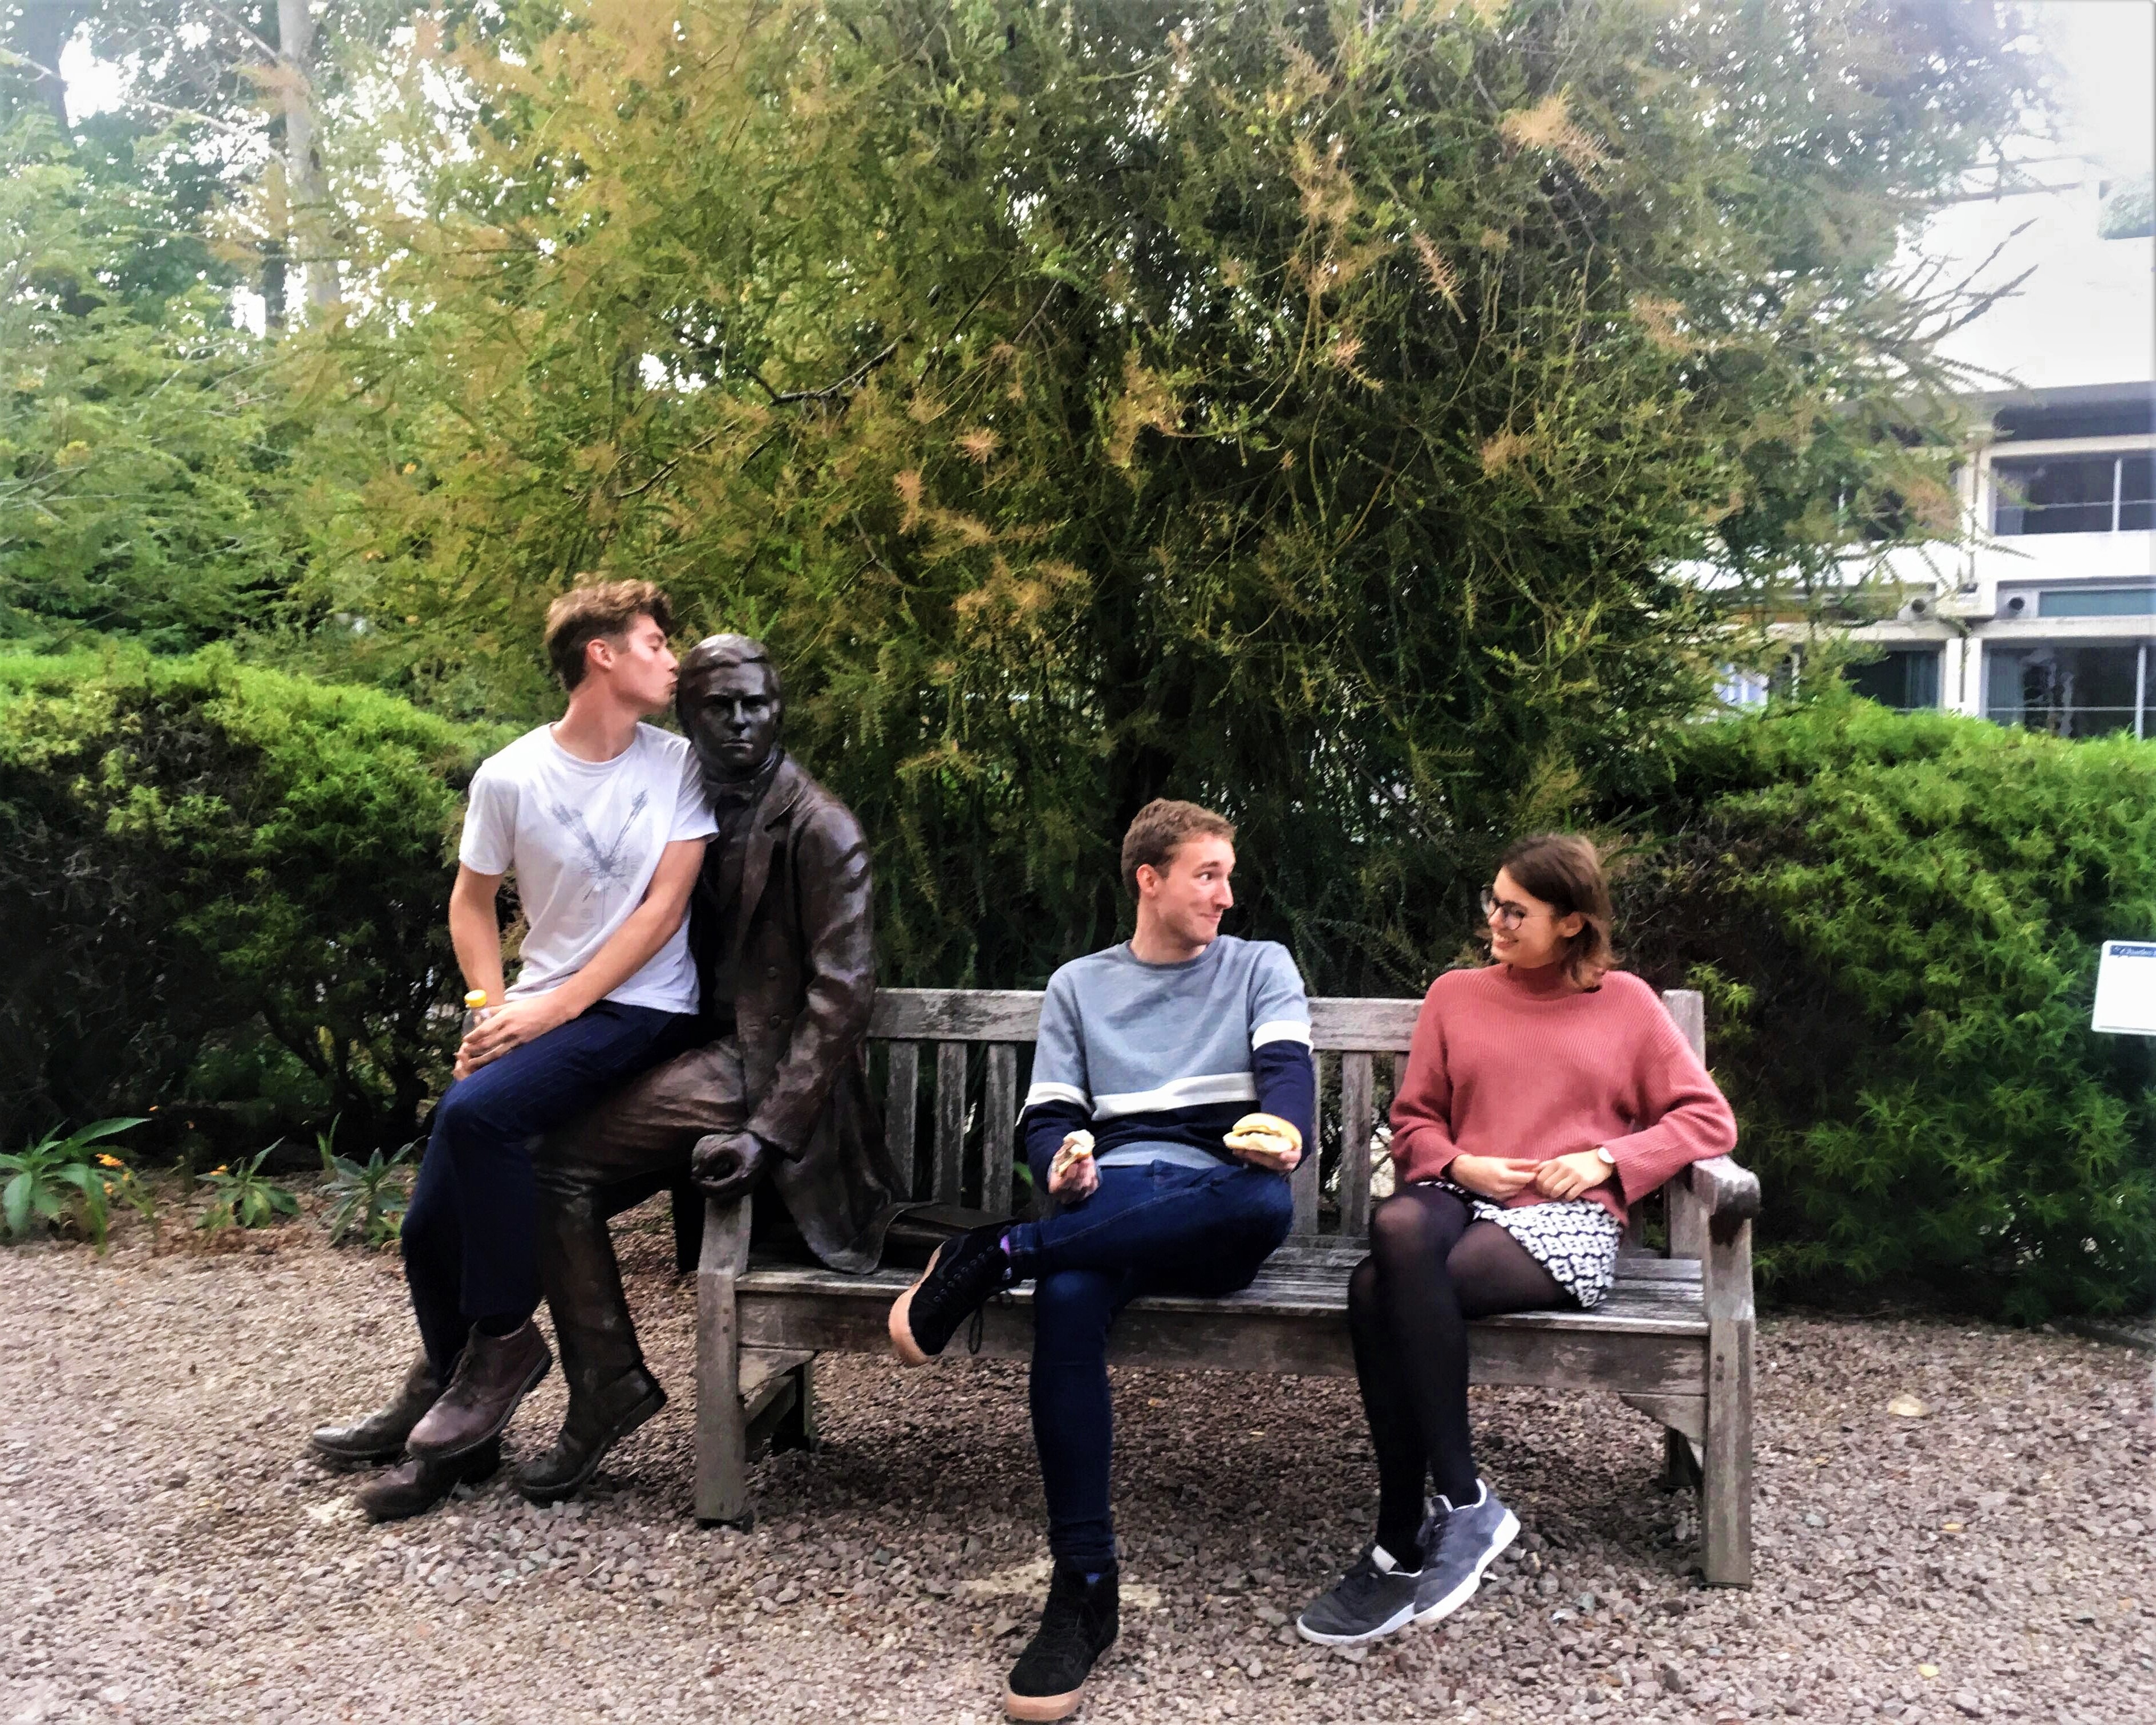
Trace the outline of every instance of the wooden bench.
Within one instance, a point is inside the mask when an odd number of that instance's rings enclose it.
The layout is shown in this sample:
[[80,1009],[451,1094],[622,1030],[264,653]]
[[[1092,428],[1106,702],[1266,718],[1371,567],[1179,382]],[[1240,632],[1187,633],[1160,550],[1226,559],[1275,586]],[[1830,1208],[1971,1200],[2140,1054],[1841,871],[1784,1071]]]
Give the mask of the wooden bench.
[[[1611,1391],[1665,1428],[1665,1482],[1701,1489],[1704,1576],[1712,1584],[1750,1585],[1753,1330],[1750,1224],[1759,1204],[1757,1178],[1726,1157],[1695,1165],[1667,1188],[1667,1257],[1628,1241],[1611,1296],[1595,1311],[1506,1314],[1471,1326],[1474,1382]],[[1324,1156],[1309,1155],[1293,1176],[1294,1231],[1248,1290],[1223,1299],[1159,1296],[1134,1301],[1112,1332],[1111,1360],[1152,1367],[1345,1376],[1353,1370],[1344,1315],[1348,1274],[1363,1255],[1380,1068],[1406,1052],[1419,1002],[1322,998],[1312,1002]],[[709,1205],[697,1273],[699,1337],[696,1511],[700,1520],[746,1524],[754,1517],[747,1470],[765,1447],[814,1442],[814,1356],[824,1352],[886,1352],[887,1308],[916,1272],[892,1268],[860,1277],[751,1256],[747,1203]],[[886,990],[878,996],[870,1038],[885,1077],[888,1136],[901,1168],[915,1168],[919,1197],[1010,1214],[1020,1047],[1033,1041],[1042,996],[1034,992]],[[1030,1356],[1029,1283],[985,1309],[980,1354],[999,1358]],[[1696,1049],[1705,1052],[1702,997],[1673,990],[1663,1000]],[[920,1143],[923,1045],[932,1045],[932,1133]]]

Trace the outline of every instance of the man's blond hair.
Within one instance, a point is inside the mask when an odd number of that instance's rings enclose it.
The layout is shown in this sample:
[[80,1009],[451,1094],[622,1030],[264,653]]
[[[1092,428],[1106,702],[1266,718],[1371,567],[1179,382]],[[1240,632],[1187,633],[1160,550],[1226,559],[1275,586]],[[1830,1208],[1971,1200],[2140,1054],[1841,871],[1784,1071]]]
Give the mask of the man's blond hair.
[[566,690],[573,691],[583,680],[587,666],[587,648],[593,640],[617,638],[626,634],[639,616],[649,616],[664,634],[672,634],[670,604],[663,589],[649,580],[617,580],[578,586],[556,598],[547,610],[544,639],[545,650],[552,669]]
[[1194,837],[1218,837],[1233,844],[1236,829],[1234,824],[1219,814],[1187,801],[1157,798],[1142,808],[1126,833],[1122,849],[1122,870],[1126,886],[1134,900],[1138,896],[1137,870],[1142,865],[1164,871],[1178,847]]

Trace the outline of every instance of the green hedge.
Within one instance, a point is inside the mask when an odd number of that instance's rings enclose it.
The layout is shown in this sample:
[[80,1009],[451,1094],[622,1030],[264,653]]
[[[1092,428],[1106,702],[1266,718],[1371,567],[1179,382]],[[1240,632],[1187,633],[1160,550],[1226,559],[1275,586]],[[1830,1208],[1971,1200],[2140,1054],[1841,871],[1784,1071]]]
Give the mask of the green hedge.
[[1679,752],[1676,775],[1623,814],[1652,834],[1622,885],[1623,929],[1641,968],[1664,986],[1689,983],[1708,993],[1712,1060],[1741,1115],[1746,1158],[1766,1183],[1761,1264],[1771,1286],[1810,1298],[1922,1291],[1964,1308],[2032,1322],[2066,1312],[2146,1309],[2156,1301],[2156,1042],[2092,1033],[2089,1025],[2099,941],[2156,935],[2156,742],[2071,742],[1941,714],[1902,715],[1839,696],[1761,719],[1702,726]]
[[163,1149],[217,1158],[340,1118],[346,1143],[393,1143],[409,1137],[443,1071],[444,1023],[429,1014],[457,990],[444,914],[463,787],[497,734],[452,725],[376,691],[331,687],[241,665],[214,649],[187,659],[0,657],[0,938],[12,960],[0,973],[0,1142],[58,1123],[157,1109]]

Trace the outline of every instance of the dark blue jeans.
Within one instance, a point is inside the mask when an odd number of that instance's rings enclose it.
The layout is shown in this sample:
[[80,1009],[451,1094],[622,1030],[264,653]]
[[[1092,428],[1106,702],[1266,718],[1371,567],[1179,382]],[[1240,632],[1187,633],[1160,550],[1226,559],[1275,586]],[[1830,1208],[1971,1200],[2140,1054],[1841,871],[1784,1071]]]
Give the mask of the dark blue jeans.
[[623,1081],[691,1045],[696,1017],[603,1000],[572,1020],[453,1083],[440,1101],[403,1225],[401,1243],[408,1284],[424,1346],[436,1372],[447,1378],[475,1320],[527,1318],[538,1305],[536,1185],[532,1151],[539,1138],[593,1104]]
[[1034,1279],[1035,1343],[1030,1380],[1030,1410],[1049,1510],[1050,1552],[1055,1558],[1096,1572],[1116,1561],[1109,1495],[1113,1421],[1105,1355],[1109,1329],[1122,1308],[1139,1294],[1173,1292],[1215,1297],[1246,1287],[1291,1226],[1292,1204],[1287,1177],[1237,1163],[1201,1170],[1157,1162],[1147,1166],[1102,1168],[1097,1191],[1085,1202],[1054,1217],[1010,1230],[1014,1270]]

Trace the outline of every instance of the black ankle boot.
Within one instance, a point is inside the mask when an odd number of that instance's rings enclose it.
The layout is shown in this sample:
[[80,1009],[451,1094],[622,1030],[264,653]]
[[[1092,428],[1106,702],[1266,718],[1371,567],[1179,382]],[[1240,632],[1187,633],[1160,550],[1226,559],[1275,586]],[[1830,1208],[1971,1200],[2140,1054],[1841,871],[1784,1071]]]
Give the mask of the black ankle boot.
[[1005,1712],[1013,1719],[1031,1722],[1058,1721],[1078,1708],[1091,1668],[1115,1640],[1118,1632],[1118,1570],[1112,1563],[1090,1582],[1079,1568],[1059,1560],[1054,1568],[1040,1629],[1012,1668],[1005,1695]]
[[424,1353],[411,1367],[397,1397],[385,1407],[346,1426],[316,1428],[311,1438],[316,1450],[334,1461],[348,1464],[391,1460],[401,1455],[411,1431],[441,1395],[442,1384]]
[[663,1409],[667,1398],[663,1389],[641,1364],[603,1387],[587,1390],[583,1385],[573,1385],[567,1414],[554,1443],[547,1451],[518,1470],[514,1481],[520,1493],[533,1503],[547,1504],[573,1495],[587,1483],[610,1448]]
[[907,1366],[919,1366],[941,1353],[959,1327],[996,1293],[1011,1284],[1011,1264],[1002,1246],[1004,1225],[994,1224],[972,1229],[938,1246],[922,1276],[897,1298],[889,1315],[887,1327],[899,1359]]

